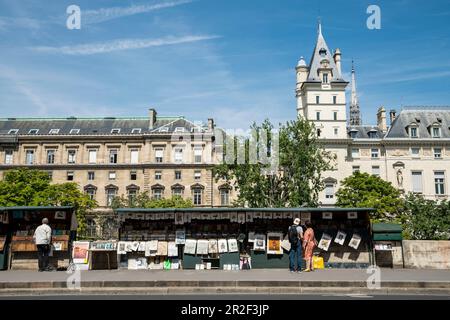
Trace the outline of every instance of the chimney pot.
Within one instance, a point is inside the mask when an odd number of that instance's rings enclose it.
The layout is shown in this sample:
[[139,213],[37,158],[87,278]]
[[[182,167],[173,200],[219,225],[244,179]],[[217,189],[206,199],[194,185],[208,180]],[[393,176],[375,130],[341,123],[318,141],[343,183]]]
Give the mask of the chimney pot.
[[153,129],[156,122],[157,114],[156,110],[154,108],[150,108],[149,111],[149,123],[150,121],[149,125],[150,129]]
[[208,121],[208,130],[212,131],[214,128],[214,120],[213,118],[209,118]]

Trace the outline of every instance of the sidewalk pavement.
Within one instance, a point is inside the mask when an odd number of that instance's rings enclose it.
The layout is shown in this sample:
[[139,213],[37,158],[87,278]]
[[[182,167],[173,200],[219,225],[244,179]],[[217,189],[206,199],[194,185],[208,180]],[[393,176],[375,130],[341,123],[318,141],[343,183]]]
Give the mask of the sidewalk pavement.
[[[76,279],[80,281],[77,290],[84,291],[102,291],[118,292],[122,290],[146,292],[155,292],[160,294],[181,293],[253,293],[257,292],[284,293],[297,293],[333,291],[365,292],[369,289],[367,280],[372,274],[363,269],[327,269],[304,273],[292,273],[284,269],[255,269],[238,271],[206,270],[102,270],[80,271],[80,277],[64,272],[10,271],[0,271],[0,295],[9,294],[20,291],[28,291],[38,295],[40,291],[58,290],[62,293],[67,292],[71,286],[70,281]],[[395,290],[404,292],[436,293],[450,295],[450,270],[380,269],[380,293]]]

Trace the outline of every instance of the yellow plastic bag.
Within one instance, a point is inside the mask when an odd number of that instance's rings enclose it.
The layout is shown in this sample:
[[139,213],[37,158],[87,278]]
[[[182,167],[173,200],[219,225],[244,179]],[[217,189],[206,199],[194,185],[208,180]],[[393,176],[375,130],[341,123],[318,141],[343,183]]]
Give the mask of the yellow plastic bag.
[[313,264],[313,268],[316,269],[324,269],[324,262],[323,257],[315,256],[313,256],[312,260]]

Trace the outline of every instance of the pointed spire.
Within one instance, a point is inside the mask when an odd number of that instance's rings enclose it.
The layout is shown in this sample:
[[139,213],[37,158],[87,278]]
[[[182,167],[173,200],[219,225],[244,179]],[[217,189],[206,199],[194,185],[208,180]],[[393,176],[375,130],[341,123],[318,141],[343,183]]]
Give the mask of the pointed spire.
[[321,23],[321,19],[319,16],[318,21],[318,34],[319,36],[322,35],[322,28]]
[[351,80],[352,84],[351,93],[350,116],[350,125],[361,125],[361,122],[359,105],[356,88],[356,82],[355,75],[354,62],[352,59],[352,69]]

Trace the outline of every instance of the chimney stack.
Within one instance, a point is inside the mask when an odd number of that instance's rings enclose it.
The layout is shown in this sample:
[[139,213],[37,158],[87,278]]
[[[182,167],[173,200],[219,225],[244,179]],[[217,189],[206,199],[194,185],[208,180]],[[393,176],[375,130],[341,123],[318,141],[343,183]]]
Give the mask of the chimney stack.
[[157,114],[156,110],[152,108],[150,108],[149,111],[149,125],[150,129],[153,129],[156,122]]
[[208,129],[209,131],[213,131],[214,129],[214,119],[212,118],[208,118]]
[[337,68],[340,76],[342,76],[341,67],[341,52],[339,48],[337,48],[334,53],[333,57]]
[[387,131],[386,112],[386,111],[384,107],[380,107],[377,112],[377,125],[379,129],[383,132],[385,132]]
[[391,108],[389,115],[390,113],[390,124],[392,127],[392,124],[396,118],[396,110],[392,109]]

